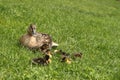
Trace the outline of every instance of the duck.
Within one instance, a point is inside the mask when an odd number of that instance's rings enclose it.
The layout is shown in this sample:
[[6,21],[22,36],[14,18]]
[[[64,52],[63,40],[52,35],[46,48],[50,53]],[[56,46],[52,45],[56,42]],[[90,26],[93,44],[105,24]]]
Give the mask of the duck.
[[63,58],[62,56],[61,62],[64,62],[68,64],[71,64],[71,60],[68,56],[64,56]]
[[68,64],[71,64],[71,61],[70,54],[65,52],[61,50],[55,50],[55,52],[58,52],[61,56],[61,62],[64,62]]
[[54,46],[58,46],[58,44],[54,42],[53,42],[52,38],[49,34],[41,33],[37,32],[36,29],[36,25],[32,24],[31,23],[27,30],[27,33],[21,36],[19,42],[20,40],[20,44],[22,44],[22,45],[31,49],[36,49],[44,52],[49,49],[50,49]]
[[46,54],[42,59],[41,57],[32,59],[32,64],[45,65],[49,65],[47,64],[51,63],[51,58],[50,60],[51,56],[48,54]]

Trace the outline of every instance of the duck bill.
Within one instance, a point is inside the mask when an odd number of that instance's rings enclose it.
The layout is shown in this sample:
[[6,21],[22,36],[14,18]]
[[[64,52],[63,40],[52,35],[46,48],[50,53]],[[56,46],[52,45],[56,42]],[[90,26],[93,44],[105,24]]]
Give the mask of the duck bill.
[[36,30],[34,30],[33,29],[32,34],[35,34],[36,32]]

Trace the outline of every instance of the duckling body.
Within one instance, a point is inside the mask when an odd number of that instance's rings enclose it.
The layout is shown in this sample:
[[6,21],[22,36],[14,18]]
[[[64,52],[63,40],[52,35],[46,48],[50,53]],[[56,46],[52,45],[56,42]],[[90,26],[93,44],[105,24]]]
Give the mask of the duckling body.
[[82,58],[82,53],[74,53],[73,55],[74,59],[75,57],[78,58],[76,57]]
[[32,64],[45,65],[50,64],[48,63],[52,63],[51,62],[50,56],[46,54],[43,58],[35,58],[32,60]]
[[54,46],[58,46],[58,44],[54,43],[52,40],[51,36],[47,34],[39,33],[36,32],[36,26],[31,24],[29,28],[28,29],[28,33],[24,35],[20,38],[20,43],[25,46],[29,48],[40,49],[41,49],[43,45],[46,45],[47,46],[46,49],[51,49],[53,45]]
[[67,64],[71,64],[71,61],[69,57],[68,56],[64,56],[64,58],[63,56],[61,62],[66,62]]

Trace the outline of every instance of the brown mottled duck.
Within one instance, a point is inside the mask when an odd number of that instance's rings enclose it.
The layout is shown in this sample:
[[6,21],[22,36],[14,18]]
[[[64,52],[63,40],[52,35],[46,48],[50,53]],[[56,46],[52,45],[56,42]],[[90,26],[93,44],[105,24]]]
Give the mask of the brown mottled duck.
[[58,44],[53,42],[51,36],[47,34],[41,33],[36,32],[36,25],[30,24],[29,28],[28,26],[27,34],[25,34],[20,38],[20,42],[22,45],[27,47],[31,49],[37,49],[44,52],[49,49],[49,50],[54,46],[58,46]]

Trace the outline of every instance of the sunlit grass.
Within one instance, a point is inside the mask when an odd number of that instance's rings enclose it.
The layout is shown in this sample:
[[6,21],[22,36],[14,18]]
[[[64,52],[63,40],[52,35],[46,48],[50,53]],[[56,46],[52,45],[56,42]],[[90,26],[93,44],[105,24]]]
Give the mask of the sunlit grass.
[[[113,0],[0,0],[0,61],[0,80],[22,80],[20,79],[27,80],[25,79],[32,80],[45,80],[49,79],[54,80],[87,80],[85,79],[92,80],[119,80],[120,78],[119,73],[120,75],[120,54],[119,56],[120,48],[119,50],[120,44],[120,2]],[[71,54],[75,52],[83,52],[83,57],[74,61],[70,65],[66,64],[60,62],[60,58],[59,55],[54,55],[52,59],[52,63],[47,66],[34,66],[29,63],[31,59],[42,55],[38,52],[34,53],[28,49],[23,47],[19,45],[19,40],[20,36],[26,33],[27,26],[32,23],[37,24],[37,31],[50,34],[55,42],[60,43],[58,49],[61,49]]]

